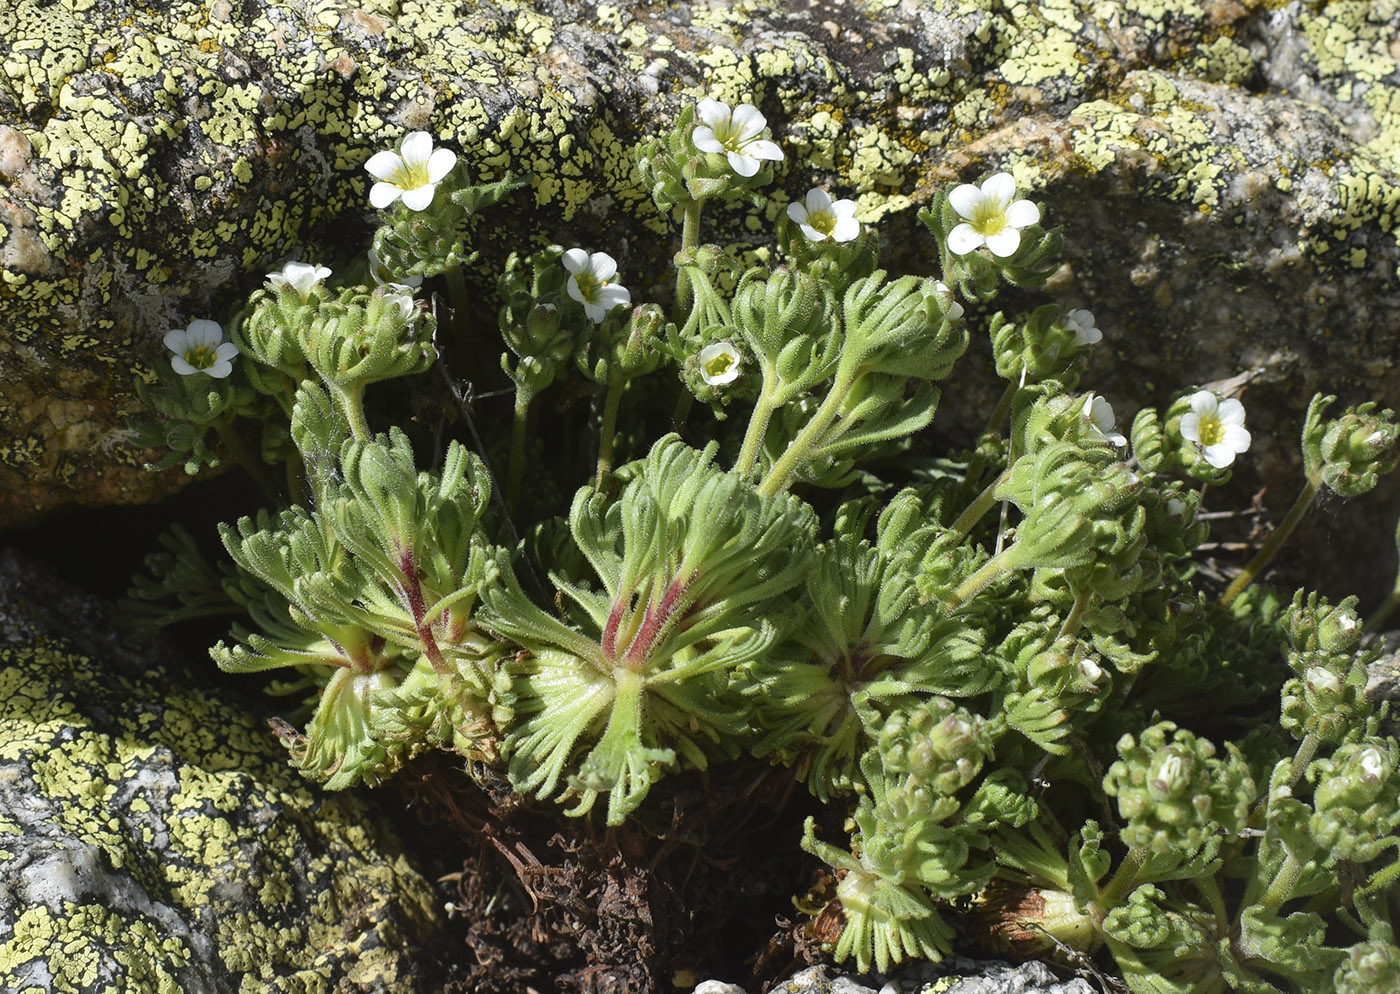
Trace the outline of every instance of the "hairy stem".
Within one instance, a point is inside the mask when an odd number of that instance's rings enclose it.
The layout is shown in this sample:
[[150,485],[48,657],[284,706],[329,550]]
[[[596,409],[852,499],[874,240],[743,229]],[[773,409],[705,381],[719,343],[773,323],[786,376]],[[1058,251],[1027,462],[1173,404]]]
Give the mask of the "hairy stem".
[[534,394],[526,392],[517,387],[514,409],[514,417],[511,446],[507,473],[506,498],[507,505],[513,512],[518,510],[518,501],[525,463],[525,451],[529,410]]
[[827,397],[808,423],[791,442],[783,454],[769,470],[759,487],[759,493],[765,496],[772,496],[787,489],[801,464],[808,459],[826,434],[855,382],[862,371],[858,369],[848,373],[838,372]]
[[604,479],[612,469],[613,444],[620,401],[625,379],[621,372],[613,372],[610,377],[604,409],[599,446],[599,453],[594,487],[601,489]]
[[1320,482],[1309,479],[1305,484],[1283,522],[1230,585],[1222,596],[1220,602],[1221,606],[1229,606],[1238,595],[1249,586],[1272,560],[1295,529],[1312,503],[1320,487]]

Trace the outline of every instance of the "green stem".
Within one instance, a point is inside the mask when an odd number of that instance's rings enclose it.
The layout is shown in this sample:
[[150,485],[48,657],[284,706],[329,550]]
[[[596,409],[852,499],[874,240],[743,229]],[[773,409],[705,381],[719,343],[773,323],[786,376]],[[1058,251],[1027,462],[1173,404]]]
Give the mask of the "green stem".
[[1018,549],[1017,543],[1013,545],[994,556],[954,591],[944,605],[950,614],[954,612],[989,583],[1004,573],[1016,568],[1012,556]]
[[770,400],[773,385],[770,381],[769,371],[765,367],[763,390],[752,412],[743,443],[734,467],[735,472],[743,476],[751,472],[757,460],[768,427],[776,407]]
[[678,435],[683,433],[690,412],[694,401],[694,396],[682,382],[681,388],[672,417],[672,430]]
[[1306,767],[1312,760],[1321,741],[1314,733],[1307,733],[1299,745],[1292,762],[1289,783],[1290,787],[1294,786],[1302,776]]
[[1020,387],[1014,383],[1008,385],[998,402],[983,431],[983,435],[990,434],[1000,435],[999,425],[1007,416],[1015,396]]
[[[698,243],[700,216],[702,201],[690,200],[685,203],[682,224],[682,250],[693,249]],[[675,324],[682,325],[681,315],[688,313],[691,309],[693,293],[688,271],[683,268],[678,268],[675,304]]]
[[982,517],[996,502],[995,491],[1009,476],[1009,469],[1002,473],[985,488],[964,510],[950,527],[951,532],[958,537],[965,537]]
[[514,418],[511,447],[508,466],[506,493],[507,506],[514,512],[518,509],[519,492],[523,476],[529,410],[534,394],[525,392],[517,386],[514,410]]
[[343,386],[326,381],[331,388],[333,394],[339,400],[354,437],[361,441],[370,441],[372,437],[363,406],[364,385],[358,382]]
[[1083,614],[1090,602],[1092,595],[1087,586],[1075,590],[1075,599],[1071,610],[1064,620],[1056,638],[1057,642],[1073,639],[1081,626]]
[[1387,597],[1372,613],[1364,625],[1363,634],[1369,634],[1377,631],[1400,604],[1400,576],[1397,580],[1395,587]]
[[1100,916],[1104,916],[1125,899],[1140,882],[1142,871],[1152,851],[1146,846],[1137,846],[1131,848],[1115,873],[1108,883],[1098,894],[1093,903]]
[[603,415],[602,430],[599,442],[599,453],[595,483],[595,488],[601,488],[605,478],[612,469],[613,443],[620,400],[625,379],[620,372],[614,372],[610,377]]
[[1220,602],[1221,606],[1228,607],[1241,592],[1246,589],[1271,561],[1300,522],[1313,501],[1320,487],[1320,482],[1309,479],[1305,484],[1294,504],[1279,527],[1230,585],[1222,596]]
[[1272,910],[1279,908],[1292,894],[1304,866],[1291,852],[1286,854],[1285,858],[1265,892],[1256,904]]
[[769,470],[759,487],[759,493],[765,496],[772,496],[786,489],[800,467],[823,437],[833,421],[862,370],[858,369],[850,372],[838,371],[828,395],[810,421],[792,441],[782,455]]
[[218,436],[225,449],[241,467],[245,470],[267,497],[275,503],[280,501],[280,497],[261,459],[252,451],[233,427],[231,421],[221,419],[213,424]]

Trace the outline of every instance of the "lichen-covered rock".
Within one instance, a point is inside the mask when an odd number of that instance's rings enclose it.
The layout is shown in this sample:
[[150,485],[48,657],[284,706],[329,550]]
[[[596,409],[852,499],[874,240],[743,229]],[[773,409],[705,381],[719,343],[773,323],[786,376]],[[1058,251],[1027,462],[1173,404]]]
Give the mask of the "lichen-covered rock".
[[[1015,966],[999,961],[975,961],[960,956],[941,964],[920,964],[898,973],[896,979],[887,986],[878,988],[882,993],[891,990],[908,994],[1090,994],[1093,989],[1084,979],[1076,978],[1061,982],[1043,963],[1031,962]],[[772,994],[876,994],[877,989],[848,976],[834,975],[828,967],[819,965],[802,971],[771,989]],[[704,981],[695,988],[694,994],[745,994],[744,988],[717,981]]]
[[[915,212],[937,185],[1006,168],[1067,232],[1067,265],[1051,287],[1066,303],[1093,308],[1109,341],[1095,359],[1093,386],[1130,409],[1181,386],[1247,373],[1255,464],[1286,505],[1300,411],[1314,388],[1396,399],[1400,381],[1393,359],[1400,229],[1400,8],[1393,2],[1278,3],[1273,0],[1138,0],[987,3],[983,0],[853,0],[595,4],[572,0],[347,0],[124,3],[114,0],[20,0],[0,13],[0,180],[0,495],[0,525],[62,502],[138,500],[179,481],[144,478],[122,431],[134,376],[161,360],[161,333],[219,310],[287,256],[365,221],[367,156],[411,129],[426,128],[456,144],[477,174],[528,173],[532,182],[481,236],[495,256],[529,238],[563,237],[617,254],[635,294],[669,257],[648,243],[668,227],[635,179],[627,149],[702,94],[757,102],[789,154],[767,207],[726,221],[719,236],[760,241],[784,204],[816,181],[857,197],[862,219],[879,224],[900,261],[929,266]],[[970,371],[962,411],[988,404]]]
[[4,554],[0,556],[0,991],[142,994],[288,992],[425,992],[435,989],[428,952],[441,927],[433,891],[380,818],[355,795],[320,795],[288,768],[284,752],[252,716],[206,692],[182,688],[161,670],[144,671],[151,652],[111,635],[112,613]]

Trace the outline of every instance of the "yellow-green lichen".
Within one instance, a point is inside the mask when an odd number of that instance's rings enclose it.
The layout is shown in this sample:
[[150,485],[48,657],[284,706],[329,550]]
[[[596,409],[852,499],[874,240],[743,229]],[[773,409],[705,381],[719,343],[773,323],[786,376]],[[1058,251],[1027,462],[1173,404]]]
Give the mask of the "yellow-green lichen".
[[[345,982],[403,994],[420,989],[405,966],[435,927],[434,894],[355,797],[322,798],[290,773],[283,752],[248,714],[152,673],[153,680],[119,674],[49,638],[35,638],[35,648],[0,648],[0,780],[9,792],[25,789],[26,803],[0,823],[0,872],[24,875],[7,882],[9,891],[30,896],[17,907],[0,908],[0,989],[20,991],[37,979],[40,989],[83,994],[245,989],[251,976],[258,991],[332,991]],[[93,886],[104,896],[98,904],[84,899]],[[208,977],[226,977],[211,989]]]

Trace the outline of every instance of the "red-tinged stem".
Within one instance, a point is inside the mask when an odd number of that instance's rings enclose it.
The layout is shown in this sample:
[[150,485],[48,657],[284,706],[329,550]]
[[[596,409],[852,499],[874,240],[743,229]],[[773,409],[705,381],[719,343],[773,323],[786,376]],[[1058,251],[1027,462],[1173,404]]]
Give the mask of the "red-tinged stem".
[[413,618],[417,633],[424,647],[425,654],[438,674],[449,674],[451,670],[443,656],[429,625],[425,622],[426,605],[417,575],[416,561],[411,549],[401,549],[399,553],[399,568],[403,578],[402,590]]
[[675,617],[677,606],[695,578],[693,574],[685,580],[677,578],[669,584],[660,601],[648,606],[643,621],[630,645],[624,658],[624,664],[630,669],[638,670],[651,653],[660,635],[666,631]]
[[614,603],[602,633],[601,642],[604,657],[610,661],[616,659],[616,651],[617,633],[624,611],[626,602],[621,600]]

